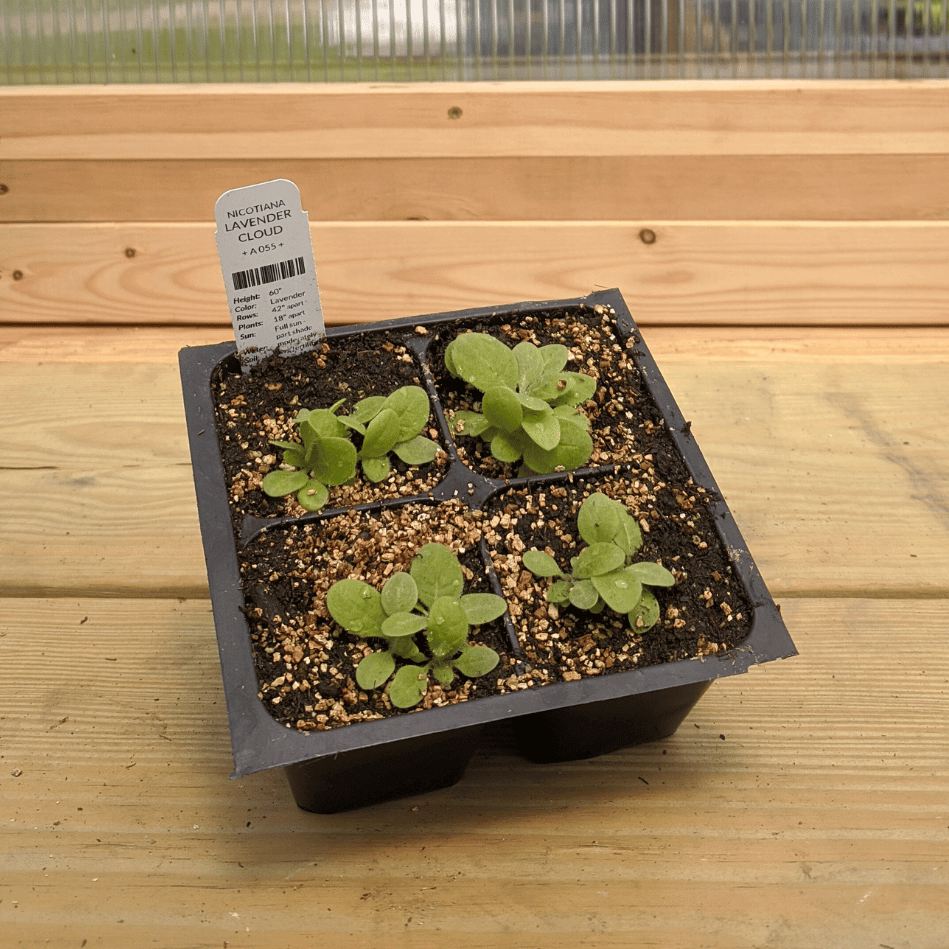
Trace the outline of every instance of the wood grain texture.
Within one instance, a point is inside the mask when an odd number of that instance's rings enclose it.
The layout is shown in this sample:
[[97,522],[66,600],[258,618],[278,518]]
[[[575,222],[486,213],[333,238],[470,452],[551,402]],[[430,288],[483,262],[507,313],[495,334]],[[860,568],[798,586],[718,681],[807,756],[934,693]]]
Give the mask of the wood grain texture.
[[[12,948],[90,944],[102,947],[304,947],[321,937],[345,948],[461,946],[465,949],[661,946],[665,949],[825,948],[829,945],[942,949],[949,920],[949,829],[945,806],[949,788],[947,614],[944,601],[786,600],[783,611],[801,655],[715,685],[673,738],[588,761],[539,767],[519,759],[506,732],[495,732],[455,788],[347,814],[320,816],[297,811],[279,772],[228,782],[230,759],[211,618],[205,600],[0,599],[0,658],[7,673],[0,706],[6,724],[2,771],[5,846],[0,853],[0,920]],[[894,614],[901,620],[901,649],[893,651]]]
[[[839,360],[785,362],[778,356],[706,360],[702,354],[660,356],[661,367],[772,591],[781,595],[949,596],[949,447],[944,429],[932,424],[949,402],[949,374],[942,363],[857,358],[844,347]],[[173,363],[5,364],[3,376],[18,398],[0,405],[0,436],[6,446],[0,478],[0,595],[203,596],[206,587],[177,371]]]
[[4,383],[14,387],[18,397],[0,407],[0,428],[8,440],[0,470],[0,507],[5,511],[0,527],[1,596],[25,585],[43,595],[65,595],[85,590],[94,595],[206,596],[207,587],[181,397],[176,366],[151,364],[103,367],[67,364],[55,367],[19,365],[5,367]]
[[[550,300],[582,295],[598,288],[620,286],[642,324],[881,324],[948,324],[949,312],[949,223],[638,222],[354,222],[311,225],[325,315],[329,323],[353,323],[527,300]],[[213,224],[8,225],[0,231],[0,272],[22,278],[0,280],[0,322],[36,323],[193,324],[226,322],[227,299],[216,251]],[[646,244],[640,235],[647,227],[656,238]]]
[[138,160],[29,160],[4,162],[3,182],[9,190],[0,198],[0,222],[191,221],[211,214],[216,200],[225,190],[282,177],[296,182],[311,221],[485,220],[489,221],[568,220],[943,220],[949,217],[949,177],[943,174],[947,156],[926,154],[866,155],[699,155],[675,155],[409,158],[294,159]]
[[[755,81],[637,82],[443,83],[408,85],[333,84],[70,87],[8,87],[0,90],[0,111],[7,119],[0,158],[107,160],[241,158],[319,158],[503,156],[874,154],[949,154],[949,89],[941,83]],[[247,135],[248,115],[254,115],[254,135]]]
[[[886,327],[742,327],[650,326],[646,338],[651,352],[660,360],[738,362],[758,360],[786,363],[838,363],[855,361],[867,365],[896,362],[903,366],[914,364],[944,364],[949,362],[949,327],[901,327],[897,333]],[[101,364],[131,363],[175,365],[178,351],[185,346],[210,345],[234,339],[229,322],[216,326],[29,326],[0,324],[0,363],[46,364],[71,363]]]
[[[0,327],[0,797],[0,943],[11,948],[306,949],[322,942],[336,949],[630,949],[867,949],[945,949],[949,922],[949,610],[949,446],[941,420],[949,400],[949,178],[949,87],[944,83],[664,83],[0,88],[1,182]],[[311,219],[327,321],[343,324],[621,287],[775,595],[801,655],[716,684],[673,738],[590,761],[537,767],[520,759],[506,730],[493,729],[457,787],[329,818],[298,812],[279,771],[228,782],[232,765],[174,354],[181,347],[232,338],[211,224],[194,222],[224,188],[286,174],[299,178]],[[248,110],[255,112],[260,134],[246,136]]]

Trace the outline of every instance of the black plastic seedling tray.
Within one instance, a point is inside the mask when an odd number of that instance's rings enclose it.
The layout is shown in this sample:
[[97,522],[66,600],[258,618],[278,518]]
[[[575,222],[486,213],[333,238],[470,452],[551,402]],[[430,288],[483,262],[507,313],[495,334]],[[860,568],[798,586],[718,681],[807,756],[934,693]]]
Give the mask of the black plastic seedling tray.
[[[312,812],[331,813],[452,785],[462,777],[487,724],[510,720],[525,758],[546,762],[594,757],[628,745],[670,736],[714,680],[747,671],[750,666],[796,654],[794,645],[703,457],[642,339],[619,292],[613,289],[578,299],[472,310],[328,330],[329,339],[384,330],[404,333],[404,342],[425,362],[427,342],[414,328],[478,322],[503,314],[507,323],[544,309],[602,306],[613,310],[617,334],[635,340],[635,361],[696,484],[709,491],[718,532],[731,557],[733,569],[754,609],[750,633],[741,645],[719,656],[673,662],[503,694],[323,731],[305,732],[280,724],[260,701],[239,570],[238,547],[266,523],[268,531],[284,529],[298,519],[248,520],[239,538],[233,529],[224,468],[219,454],[211,382],[216,373],[239,371],[234,343],[182,349],[179,357],[198,508],[224,685],[235,767],[233,778],[275,767],[284,767],[297,805]],[[430,371],[422,371],[451,459],[445,480],[424,496],[380,504],[434,503],[456,497],[472,507],[482,506],[496,492],[518,482],[486,478],[470,470],[457,458]],[[547,482],[567,478],[567,473],[542,476]]]

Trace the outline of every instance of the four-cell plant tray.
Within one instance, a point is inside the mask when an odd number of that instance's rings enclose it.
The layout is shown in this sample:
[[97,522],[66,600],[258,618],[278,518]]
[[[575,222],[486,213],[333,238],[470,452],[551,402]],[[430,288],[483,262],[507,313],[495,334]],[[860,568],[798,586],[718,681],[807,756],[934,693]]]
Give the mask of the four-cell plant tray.
[[[230,343],[181,350],[180,365],[196,492],[237,777],[273,767],[283,767],[299,807],[328,814],[451,785],[461,778],[486,725],[509,720],[523,756],[538,763],[586,758],[671,735],[713,681],[797,652],[714,479],[618,291],[610,290],[578,299],[471,310],[330,330],[321,351],[283,359],[245,376]],[[503,595],[510,606],[503,619],[473,631],[472,641],[490,642],[502,658],[494,673],[428,696],[427,707],[394,711],[380,694],[362,695],[347,664],[365,645],[330,621],[324,607],[326,577],[345,578],[353,569],[404,570],[423,539],[444,542],[459,552],[471,588]],[[445,370],[442,353],[453,337],[469,330],[493,334],[508,344],[561,342],[570,349],[574,369],[597,377],[597,392],[587,404],[595,450],[583,470],[529,476],[492,458],[481,440],[464,436],[452,422],[456,410],[475,407],[477,395]],[[262,474],[280,464],[268,440],[292,438],[292,417],[301,408],[327,407],[348,396],[347,407],[366,394],[386,394],[406,383],[423,386],[432,402],[428,431],[442,446],[435,461],[414,471],[398,464],[385,482],[332,489],[325,509],[306,513],[290,498],[267,498],[259,488]],[[522,568],[523,550],[546,546],[567,564],[577,506],[593,490],[623,501],[642,526],[644,542],[639,559],[661,561],[677,578],[675,585],[657,592],[662,618],[649,632],[636,633],[617,618],[547,604],[545,585]]]

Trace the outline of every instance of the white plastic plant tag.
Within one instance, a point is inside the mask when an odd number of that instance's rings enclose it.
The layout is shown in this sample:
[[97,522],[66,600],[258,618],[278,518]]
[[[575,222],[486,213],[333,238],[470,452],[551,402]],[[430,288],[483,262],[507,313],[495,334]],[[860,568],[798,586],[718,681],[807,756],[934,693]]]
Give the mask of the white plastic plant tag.
[[325,326],[321,307],[307,214],[303,209],[298,187],[287,179],[278,179],[225,192],[215,203],[216,238],[223,276],[228,292],[230,309],[239,358],[245,373],[279,348],[281,354],[290,355],[314,349],[325,336]]

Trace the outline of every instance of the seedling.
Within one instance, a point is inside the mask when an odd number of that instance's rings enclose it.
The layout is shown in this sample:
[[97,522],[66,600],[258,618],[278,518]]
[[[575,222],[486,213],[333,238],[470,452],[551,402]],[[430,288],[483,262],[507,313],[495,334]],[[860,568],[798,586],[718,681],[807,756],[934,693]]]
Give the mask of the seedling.
[[[316,511],[326,504],[330,487],[348,483],[355,479],[357,462],[361,462],[366,478],[377,483],[388,477],[391,467],[388,455],[391,450],[407,465],[418,465],[432,462],[439,446],[421,432],[428,420],[430,409],[428,395],[419,386],[404,386],[387,396],[372,396],[358,401],[351,416],[336,414],[346,400],[340,400],[328,409],[300,410],[294,422],[299,428],[302,442],[272,441],[272,445],[283,450],[284,469],[269,472],[260,486],[268,496],[279,497],[296,492],[298,502],[306,509]],[[358,451],[350,439],[354,432],[362,437],[362,444]]]
[[558,578],[550,586],[546,595],[549,602],[559,605],[569,605],[598,614],[606,607],[627,615],[631,627],[638,632],[648,630],[658,621],[660,613],[658,602],[648,586],[672,586],[676,579],[667,569],[654,562],[632,563],[632,555],[643,545],[639,526],[623,504],[597,492],[582,501],[577,518],[578,534],[589,545],[571,560],[571,574],[562,572],[556,560],[546,552],[534,549],[524,553],[523,563],[534,575],[543,578]]
[[447,346],[444,359],[447,370],[482,392],[481,412],[457,411],[451,423],[456,433],[480,437],[489,443],[492,456],[500,462],[513,463],[522,458],[527,468],[537,474],[579,468],[590,458],[593,448],[588,419],[576,408],[595,394],[596,382],[590,375],[563,371],[570,353],[565,346],[554,344],[539,347],[527,341],[520,342],[512,349],[488,334],[468,333],[459,335]]
[[[350,578],[337,581],[327,593],[327,609],[334,620],[348,632],[366,638],[385,638],[388,648],[368,654],[356,668],[356,681],[365,691],[381,687],[392,678],[388,696],[395,708],[410,708],[420,702],[427,688],[429,675],[446,688],[453,682],[456,671],[471,678],[486,674],[496,667],[500,658],[492,648],[468,644],[469,626],[482,624],[500,617],[506,608],[504,599],[493,594],[476,593],[462,594],[464,579],[460,563],[446,546],[435,543],[424,545],[415,557],[408,573],[400,572],[388,577],[380,592],[363,581]],[[428,655],[419,648],[417,634],[424,634]],[[396,671],[397,659],[406,660]]]

